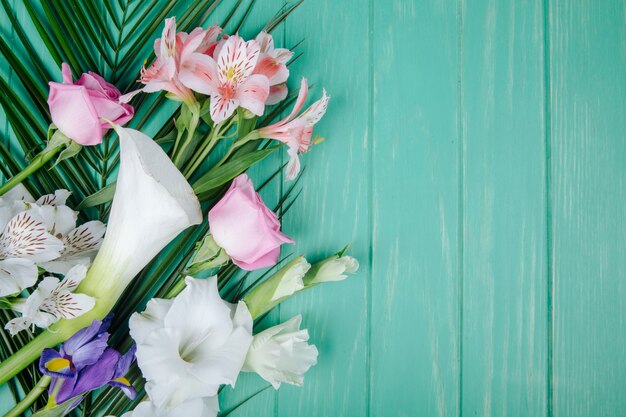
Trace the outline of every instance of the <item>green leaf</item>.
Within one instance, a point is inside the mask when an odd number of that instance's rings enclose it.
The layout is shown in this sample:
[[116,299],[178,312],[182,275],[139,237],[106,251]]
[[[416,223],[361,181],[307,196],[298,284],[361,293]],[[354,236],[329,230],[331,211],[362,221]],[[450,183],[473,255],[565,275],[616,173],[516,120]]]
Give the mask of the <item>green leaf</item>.
[[110,202],[113,198],[115,191],[116,187],[116,183],[111,183],[103,188],[97,192],[85,198],[76,208],[78,210],[82,210],[89,207],[92,207]]
[[280,147],[273,147],[271,148],[255,151],[217,167],[210,170],[195,182],[192,186],[196,194],[203,194],[213,190],[225,184],[246,170],[255,163],[260,161]]

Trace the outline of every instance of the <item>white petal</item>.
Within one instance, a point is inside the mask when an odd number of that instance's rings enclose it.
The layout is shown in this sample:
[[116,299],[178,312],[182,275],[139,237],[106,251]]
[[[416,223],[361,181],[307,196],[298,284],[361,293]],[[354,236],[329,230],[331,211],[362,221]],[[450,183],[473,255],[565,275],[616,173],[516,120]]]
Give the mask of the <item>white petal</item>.
[[[106,235],[92,268],[108,272],[116,281],[115,286],[124,288],[133,277],[176,236],[184,229],[203,220],[199,203],[191,187],[166,154],[152,139],[138,131],[117,126],[116,130],[120,138],[120,169]],[[93,291],[105,290],[113,285],[105,279],[99,276],[100,284],[94,282],[92,286]]]
[[164,319],[171,306],[173,300],[169,300],[153,298],[147,303],[146,310],[140,313],[134,313],[131,317],[129,323],[131,337],[138,343],[143,343],[146,338],[154,331],[164,326]]
[[82,280],[86,277],[87,271],[87,267],[84,265],[78,265],[69,270],[57,288],[59,290],[64,289],[70,291],[74,291],[78,286]]
[[132,412],[125,413],[122,417],[215,417],[219,411],[218,397],[214,396],[200,399],[196,399],[185,402],[171,409],[164,409],[156,407],[156,405],[150,401],[145,401],[138,404]]
[[69,270],[76,266],[81,265],[87,267],[91,264],[91,258],[87,257],[69,257],[66,261],[62,256],[52,261],[44,262],[39,263],[38,266],[44,269],[49,272],[63,275],[67,274]]
[[85,295],[86,294],[73,293],[67,290],[61,290],[59,291],[55,291],[51,297],[47,299],[42,303],[41,310],[42,310],[60,318],[71,319],[78,317],[91,310],[95,304],[95,298]]
[[19,183],[8,191],[3,195],[2,194],[2,199],[8,201],[6,202],[11,202],[21,200],[32,204],[35,200],[23,184]]
[[54,206],[48,205],[42,206],[32,205],[28,212],[32,213],[37,218],[41,220],[45,225],[47,229],[52,235],[60,237],[75,228],[78,213],[65,206]]
[[255,372],[273,385],[277,389],[281,383],[287,383],[295,385],[302,385],[305,372],[313,365],[317,363],[318,352],[316,347],[307,343],[309,337],[307,329],[299,330],[302,317],[298,315],[286,322],[270,328],[254,336],[254,339],[246,358],[245,364],[242,370],[246,372]]
[[9,258],[13,257],[30,259],[34,261],[48,261],[56,258],[59,256],[63,246],[61,241],[48,233],[44,224],[31,213],[27,212],[21,212],[10,220],[6,226],[0,238],[0,258]]
[[170,309],[165,317],[164,323],[165,327],[176,328],[181,334],[182,350],[193,350],[195,346],[205,340],[215,346],[220,346],[229,336],[233,329],[230,304],[223,301],[219,294],[217,286],[217,278],[213,277],[206,279],[195,279],[188,277],[186,280],[187,286],[174,300]]
[[36,283],[38,275],[37,267],[35,265],[32,261],[26,259],[10,258],[11,259],[0,260],[0,296],[5,296],[19,293],[23,290],[32,286]]
[[85,223],[70,231],[63,236],[64,249],[61,256],[65,259],[79,255],[83,255],[90,252],[96,251],[100,246],[102,242],[106,227],[101,221],[91,221]]
[[68,198],[71,194],[71,192],[65,189],[59,189],[54,192],[54,194],[48,194],[41,197],[36,201],[36,204],[41,206],[45,205],[60,206],[65,204]]
[[272,297],[272,302],[287,297],[304,288],[303,280],[302,279],[311,266],[306,260],[305,258],[301,257],[298,262],[293,265],[288,271],[286,271],[275,291]]

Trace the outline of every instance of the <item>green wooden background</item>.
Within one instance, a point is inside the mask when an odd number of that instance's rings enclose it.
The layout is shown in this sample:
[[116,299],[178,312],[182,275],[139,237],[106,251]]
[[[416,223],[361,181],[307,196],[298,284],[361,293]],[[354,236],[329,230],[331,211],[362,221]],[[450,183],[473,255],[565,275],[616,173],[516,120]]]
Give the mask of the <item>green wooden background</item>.
[[[298,240],[297,249],[313,258],[352,241],[352,252],[361,262],[361,271],[346,282],[323,286],[285,303],[272,320],[285,320],[300,312],[320,352],[320,363],[308,373],[304,388],[285,386],[277,392],[266,390],[238,410],[240,416],[626,416],[626,218],[626,25],[624,0],[307,0],[277,33],[278,43],[290,46],[305,38],[304,56],[291,67],[296,80],[304,74],[318,87],[325,86],[333,98],[328,113],[316,131],[327,139],[306,156],[305,191],[285,220],[284,229]],[[262,0],[255,6],[250,33],[262,27],[284,0]],[[243,376],[236,391],[252,393],[263,386],[255,375]],[[236,399],[227,391],[223,405]],[[11,136],[5,123],[2,136]]]

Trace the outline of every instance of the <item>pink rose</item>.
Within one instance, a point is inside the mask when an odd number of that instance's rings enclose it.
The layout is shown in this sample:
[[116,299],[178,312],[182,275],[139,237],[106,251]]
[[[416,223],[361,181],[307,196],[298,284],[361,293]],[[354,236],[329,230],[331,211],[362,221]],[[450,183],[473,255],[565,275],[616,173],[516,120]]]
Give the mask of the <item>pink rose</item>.
[[134,116],[134,110],[132,106],[118,101],[121,95],[119,90],[113,85],[107,82],[99,75],[92,72],[84,73],[76,83],[73,82],[69,66],[65,63],[62,64],[63,83],[50,82],[50,91],[48,100],[52,121],[64,135],[82,145],[95,145],[102,142],[103,135],[111,126],[101,118],[107,119],[119,125],[124,125]]
[[276,214],[267,208],[246,174],[242,174],[234,180],[226,194],[208,213],[210,231],[215,241],[231,258],[234,264],[245,270],[250,271],[275,265],[280,253],[280,246],[285,243],[295,243],[292,239],[280,232],[280,223]]

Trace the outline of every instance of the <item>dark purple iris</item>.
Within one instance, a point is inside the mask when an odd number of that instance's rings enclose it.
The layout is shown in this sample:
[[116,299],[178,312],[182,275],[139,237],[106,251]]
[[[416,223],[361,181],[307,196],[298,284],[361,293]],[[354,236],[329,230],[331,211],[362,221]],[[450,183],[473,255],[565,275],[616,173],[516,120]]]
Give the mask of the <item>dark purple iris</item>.
[[107,346],[109,335],[107,331],[110,321],[106,319],[102,322],[96,320],[88,327],[81,330],[65,342],[58,352],[52,349],[45,349],[42,353],[39,365],[41,372],[52,377],[51,384],[49,390],[50,401],[60,404],[73,398],[78,397],[69,409],[76,406],[82,399],[82,395],[90,391],[109,385],[120,388],[129,398],[134,399],[136,395],[134,388],[124,376],[128,371],[135,358],[136,347],[133,345],[124,356],[114,349]]

